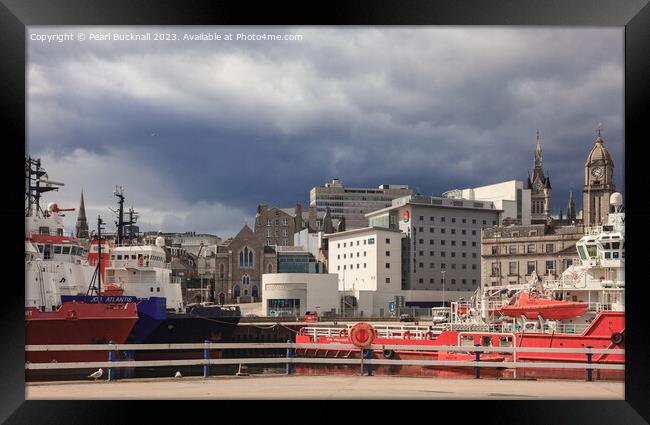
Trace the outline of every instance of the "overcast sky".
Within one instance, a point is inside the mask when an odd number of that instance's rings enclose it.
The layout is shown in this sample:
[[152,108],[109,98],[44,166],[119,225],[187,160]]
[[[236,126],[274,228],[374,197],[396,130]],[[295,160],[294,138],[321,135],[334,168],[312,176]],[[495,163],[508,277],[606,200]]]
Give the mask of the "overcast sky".
[[[94,230],[98,214],[111,223],[114,185],[123,185],[128,205],[141,212],[141,230],[209,232],[224,238],[234,235],[246,221],[252,225],[257,203],[292,208],[299,201],[308,206],[310,189],[338,176],[346,185],[375,187],[381,184],[407,184],[419,193],[439,195],[446,190],[489,184],[512,179],[525,180],[533,165],[536,129],[540,130],[544,164],[551,177],[553,214],[565,208],[571,187],[580,210],[584,162],[595,140],[597,122],[603,122],[602,135],[615,163],[615,185],[623,192],[624,88],[624,28],[414,27],[278,27],[56,28],[30,27],[28,33],[28,153],[41,158],[50,178],[67,184],[57,193],[47,194],[45,202],[56,201],[63,207],[77,207],[82,187],[90,224]],[[300,34],[301,41],[77,41],[78,33],[152,33],[161,31],[182,34],[215,33]],[[75,41],[47,42],[31,40],[33,34],[60,34],[65,31],[75,35]],[[66,217],[68,226],[74,226],[76,212]]]

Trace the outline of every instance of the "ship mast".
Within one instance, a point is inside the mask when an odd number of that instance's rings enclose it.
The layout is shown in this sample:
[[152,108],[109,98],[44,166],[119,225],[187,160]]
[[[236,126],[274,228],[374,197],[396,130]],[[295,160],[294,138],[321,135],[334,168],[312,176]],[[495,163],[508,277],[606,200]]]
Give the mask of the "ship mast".
[[[102,244],[101,231],[103,230],[102,226],[105,224],[99,215],[98,218],[97,226],[98,250],[98,261],[88,289],[87,291],[87,295],[91,295],[94,290],[98,297],[101,293],[101,266]],[[97,281],[97,287],[93,284]]]
[[[56,190],[64,184],[47,180],[48,176],[45,169],[42,168],[40,159],[34,159],[27,155],[25,166],[26,190],[25,194],[27,204],[25,210],[25,216],[28,217],[34,215],[42,214],[43,212],[40,206],[41,193]],[[45,180],[41,178],[45,176]]]

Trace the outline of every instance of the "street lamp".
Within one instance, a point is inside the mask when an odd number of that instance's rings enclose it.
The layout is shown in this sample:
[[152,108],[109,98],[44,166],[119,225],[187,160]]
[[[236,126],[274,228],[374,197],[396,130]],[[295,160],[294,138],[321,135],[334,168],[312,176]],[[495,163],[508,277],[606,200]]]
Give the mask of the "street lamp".
[[443,292],[443,307],[447,306],[446,305],[445,298],[445,270],[442,270],[441,272],[442,276]]

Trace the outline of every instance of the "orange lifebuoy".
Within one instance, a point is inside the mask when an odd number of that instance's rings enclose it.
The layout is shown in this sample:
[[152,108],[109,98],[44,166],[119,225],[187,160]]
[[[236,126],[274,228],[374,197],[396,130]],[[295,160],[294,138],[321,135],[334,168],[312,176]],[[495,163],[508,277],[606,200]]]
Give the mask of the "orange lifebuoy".
[[376,332],[374,328],[369,323],[361,322],[353,326],[350,332],[350,339],[354,345],[360,348],[367,348],[371,346],[373,341],[376,336]]

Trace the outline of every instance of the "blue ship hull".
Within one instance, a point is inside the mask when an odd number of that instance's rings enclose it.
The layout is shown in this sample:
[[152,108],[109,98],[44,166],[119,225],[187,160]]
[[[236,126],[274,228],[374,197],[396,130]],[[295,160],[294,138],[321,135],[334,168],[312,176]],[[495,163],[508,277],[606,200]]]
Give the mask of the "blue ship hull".
[[240,311],[216,306],[197,306],[189,308],[186,313],[166,312],[166,299],[161,297],[139,298],[127,296],[62,296],[62,301],[73,301],[91,303],[113,303],[136,302],[139,317],[128,338],[126,343],[201,343],[207,340],[213,342],[229,342],[241,317]]

